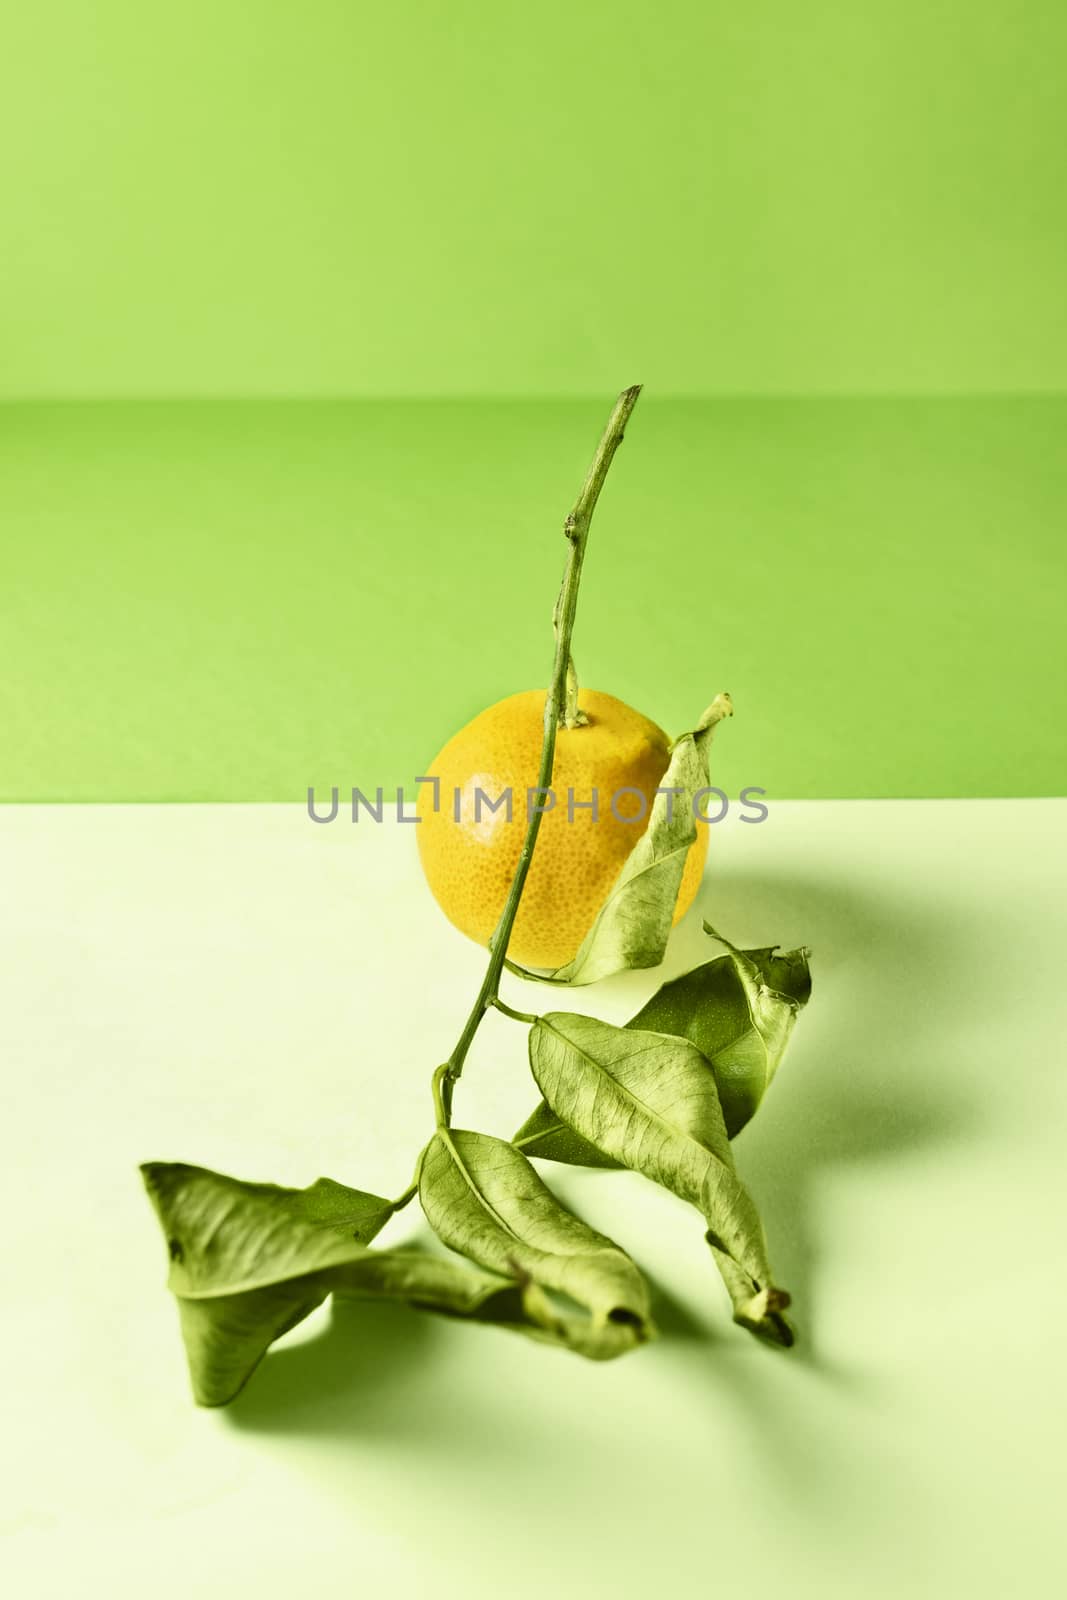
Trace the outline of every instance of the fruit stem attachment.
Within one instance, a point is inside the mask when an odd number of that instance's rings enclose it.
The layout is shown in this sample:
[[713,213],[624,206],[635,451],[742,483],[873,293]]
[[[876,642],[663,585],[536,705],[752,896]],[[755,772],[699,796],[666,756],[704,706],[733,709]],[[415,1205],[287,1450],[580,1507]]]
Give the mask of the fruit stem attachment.
[[571,729],[587,725],[589,720],[586,714],[578,708],[579,685],[573,656],[569,656],[567,667],[565,691],[565,701],[561,717],[562,726]]
[[[551,679],[545,702],[543,736],[537,792],[550,788],[558,725],[568,706],[568,683],[573,682],[573,726],[577,724],[577,679],[570,653],[583,562],[593,513],[610,467],[642,388],[637,384],[620,393],[601,438],[577,500],[563,527],[569,548],[563,580],[554,611],[555,650]],[[530,815],[517,866],[499,921],[489,943],[490,958],[482,985],[451,1056],[434,1074],[433,1091],[438,1126],[450,1126],[453,1091],[478,1028],[487,1009],[495,1005],[508,945],[529,871],[543,812],[535,808]]]

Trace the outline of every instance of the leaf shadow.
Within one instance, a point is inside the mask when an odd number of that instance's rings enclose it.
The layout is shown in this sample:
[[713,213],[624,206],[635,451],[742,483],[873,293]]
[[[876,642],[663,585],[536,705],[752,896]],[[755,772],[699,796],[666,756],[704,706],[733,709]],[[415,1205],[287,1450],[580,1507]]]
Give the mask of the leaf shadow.
[[[757,1116],[734,1143],[738,1169],[752,1187],[765,1219],[778,1276],[792,1291],[799,1338],[794,1356],[818,1365],[818,1210],[827,1180],[833,1169],[902,1160],[936,1146],[965,1142],[983,1122],[981,1107],[958,1087],[968,1078],[964,1059],[945,1055],[941,1018],[950,1008],[955,976],[971,974],[979,952],[972,923],[938,905],[923,906],[920,918],[914,898],[876,901],[856,893],[855,886],[725,868],[707,879],[685,938],[687,960],[709,958],[699,919],[705,916],[737,943],[756,945],[777,939],[785,949],[804,943],[812,948],[813,996],[809,1011],[802,1014],[782,1068]],[[937,1043],[931,1020],[938,1018]]]
[[[495,1345],[511,1336],[494,1327],[455,1329],[451,1319],[393,1304],[337,1301],[317,1333],[272,1349],[245,1391],[224,1411],[226,1425],[240,1432],[334,1447],[339,1482],[366,1491],[367,1462],[399,1462],[457,1510],[475,1484],[478,1495],[493,1496],[504,1468],[515,1492],[495,1508],[498,1519],[513,1512],[518,1538],[534,1498],[544,1491],[544,1464],[580,1413],[584,1438],[626,1455],[609,1395],[616,1393],[613,1373],[596,1368],[569,1372],[564,1386],[557,1388],[555,1363],[575,1361],[563,1352],[532,1346],[518,1351],[517,1385],[503,1378]],[[718,1432],[735,1416],[749,1449],[794,1504],[818,1503],[827,1483],[837,1481],[848,1466],[835,1429],[824,1421],[823,1405],[845,1402],[852,1408],[871,1403],[870,1386],[856,1375],[816,1372],[811,1378],[828,1388],[823,1401],[768,1380],[763,1361],[789,1366],[797,1352],[753,1348],[747,1335],[729,1326],[711,1326],[659,1283],[652,1284],[666,1365],[655,1379],[650,1366],[630,1392],[660,1401],[685,1395],[686,1413],[719,1419]],[[442,1488],[441,1468],[455,1463],[457,1433],[479,1445],[454,1486]],[[516,1461],[512,1426],[519,1416],[530,1459]],[[627,1362],[656,1361],[657,1347],[627,1357]],[[479,1338],[489,1342],[480,1361],[469,1341]],[[575,1411],[581,1393],[589,1412]]]
[[[415,1411],[420,1428],[433,1421],[421,1383],[429,1371],[446,1319],[399,1304],[331,1299],[318,1332],[281,1343],[270,1350],[245,1389],[226,1410],[227,1421],[241,1429],[276,1434],[352,1437],[356,1421],[361,1439],[404,1433]],[[482,1327],[473,1334],[491,1337],[497,1330]],[[419,1388],[419,1399],[413,1399],[413,1387]]]
[[[916,1154],[966,1141],[986,1124],[981,1105],[966,1093],[967,1061],[946,1054],[943,1032],[932,1025],[952,1003],[953,986],[979,959],[978,936],[962,913],[902,896],[865,897],[854,885],[723,866],[708,877],[693,911],[673,936],[664,979],[710,957],[717,949],[700,929],[704,916],[738,944],[808,944],[813,952],[814,995],[764,1107],[736,1143],[738,1165],[764,1214],[778,1277],[793,1293],[798,1342],[791,1352],[755,1350],[740,1329],[711,1327],[664,1284],[654,1280],[654,1312],[664,1344],[672,1345],[692,1390],[743,1411],[756,1437],[776,1445],[769,1458],[800,1495],[817,1487],[810,1460],[810,1436],[792,1438],[794,1423],[774,1412],[776,1386],[765,1381],[759,1361],[800,1363],[809,1379],[851,1404],[875,1403],[878,1378],[855,1363],[842,1368],[819,1347],[820,1210],[832,1176],[845,1168],[906,1161]],[[446,1450],[457,1410],[480,1413],[490,1433],[498,1396],[470,1380],[469,1340],[507,1338],[499,1329],[464,1330],[462,1355],[451,1342],[449,1320],[391,1305],[343,1302],[334,1304],[315,1334],[287,1340],[270,1352],[245,1392],[227,1410],[229,1425],[252,1432],[298,1435]]]
[[699,1344],[702,1348],[720,1344],[722,1340],[719,1330],[710,1326],[683,1298],[673,1291],[664,1279],[649,1271],[646,1265],[642,1265],[642,1274],[649,1286],[654,1320],[658,1336],[673,1343]]

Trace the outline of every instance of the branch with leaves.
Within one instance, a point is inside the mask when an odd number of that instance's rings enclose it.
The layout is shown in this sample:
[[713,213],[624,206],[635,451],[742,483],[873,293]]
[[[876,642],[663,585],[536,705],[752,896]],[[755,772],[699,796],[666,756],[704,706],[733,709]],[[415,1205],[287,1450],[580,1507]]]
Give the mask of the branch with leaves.
[[[224,1405],[238,1393],[270,1346],[331,1295],[392,1300],[465,1320],[496,1324],[594,1359],[611,1359],[654,1337],[649,1291],[638,1267],[621,1248],[564,1207],[534,1168],[531,1157],[587,1166],[630,1168],[695,1206],[739,1324],[781,1346],[794,1338],[784,1315],[790,1296],[774,1283],[757,1207],[735,1170],[730,1141],[752,1116],[773,1076],[811,986],[806,950],[736,949],[704,925],[728,952],[665,984],[624,1028],[568,1012],[525,1013],[505,1004],[498,993],[504,968],[559,988],[589,983],[624,969],[653,967],[663,959],[687,854],[697,833],[692,800],[707,786],[709,744],[716,726],[733,712],[728,695],[719,695],[691,731],[677,740],[649,818],[573,961],[552,974],[523,972],[508,961],[508,946],[537,841],[542,811],[532,809],[513,879],[490,945],[486,973],[454,1049],[431,1078],[436,1129],[418,1157],[413,1183],[392,1201],[323,1178],[303,1191],[245,1182],[187,1164],[150,1162],[141,1171],[164,1233],[195,1398],[201,1405]],[[545,710],[538,787],[551,785],[558,727],[579,726],[578,683],[571,648],[581,574],[594,508],[640,392],[635,386],[619,395],[565,530],[569,554],[554,614],[555,651]],[[511,1140],[453,1126],[453,1098],[479,1025],[493,1007],[528,1030],[529,1064],[541,1101]],[[428,1223],[448,1253],[371,1247],[378,1232],[417,1195]]]

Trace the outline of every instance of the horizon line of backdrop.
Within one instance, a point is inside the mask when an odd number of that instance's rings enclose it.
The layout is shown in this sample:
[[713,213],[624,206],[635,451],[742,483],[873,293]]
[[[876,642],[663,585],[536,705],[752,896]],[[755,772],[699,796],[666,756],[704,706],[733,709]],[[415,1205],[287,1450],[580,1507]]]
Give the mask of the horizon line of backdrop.
[[269,0],[191,0],[178,10],[121,0],[37,0],[0,21],[0,395],[10,398],[152,394],[605,395],[637,377],[654,393],[1053,391],[1066,388],[1067,170],[1067,9],[1060,0],[810,0],[770,0],[747,10],[718,1],[546,0],[537,8],[472,0],[307,0],[298,9]]

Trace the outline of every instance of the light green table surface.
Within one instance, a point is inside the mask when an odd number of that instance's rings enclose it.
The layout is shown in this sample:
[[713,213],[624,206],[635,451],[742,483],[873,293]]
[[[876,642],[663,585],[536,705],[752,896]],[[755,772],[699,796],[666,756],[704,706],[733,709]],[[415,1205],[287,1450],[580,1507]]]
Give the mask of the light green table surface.
[[[611,401],[37,405],[0,408],[0,798],[23,800],[301,800],[308,786],[410,784],[453,729],[501,694],[545,683],[551,657],[550,617],[564,558],[562,527]],[[584,682],[619,694],[677,734],[725,687],[739,712],[715,746],[715,779],[732,794],[756,784],[775,797],[1033,795],[1062,793],[1067,687],[1060,656],[1067,583],[1062,537],[1067,509],[1065,398],[666,400],[643,396],[600,504],[586,567],[574,653]]]
[[[1060,1008],[1067,803],[1021,802],[781,803],[762,826],[718,829],[700,908],[740,942],[811,942],[816,993],[769,1099],[736,1146],[739,1166],[763,1206],[778,1278],[794,1291],[800,1343],[790,1354],[763,1349],[730,1324],[695,1214],[631,1175],[551,1173],[563,1193],[635,1253],[658,1285],[660,1342],[602,1368],[499,1332],[381,1308],[322,1314],[269,1357],[244,1397],[225,1414],[191,1407],[160,1239],[135,1175],[140,1158],[189,1159],[251,1177],[301,1184],[323,1172],[388,1193],[401,1188],[431,1113],[427,1078],[458,1030],[484,959],[428,903],[407,828],[310,824],[300,807],[9,807],[0,811],[0,941],[6,1263],[4,1554],[18,1600],[78,1592],[161,1599],[336,1593],[454,1598],[685,1594],[987,1597],[1062,1590],[1062,1376],[1065,1087]],[[531,1103],[520,1028],[500,1017],[485,1024],[456,1099],[460,1121],[507,1133]],[[657,981],[646,973],[574,995],[574,1004],[622,1020]],[[694,961],[708,945],[692,915],[675,936],[668,971]]]

